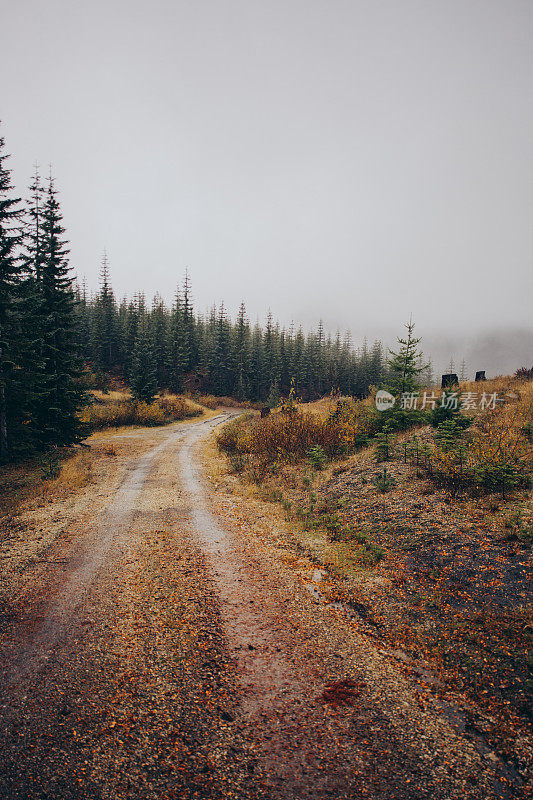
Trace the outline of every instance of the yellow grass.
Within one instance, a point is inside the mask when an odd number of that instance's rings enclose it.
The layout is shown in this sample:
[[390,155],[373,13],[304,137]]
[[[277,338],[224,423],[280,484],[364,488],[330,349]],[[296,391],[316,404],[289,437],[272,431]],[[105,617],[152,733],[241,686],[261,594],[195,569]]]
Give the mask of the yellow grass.
[[95,392],[95,402],[82,409],[80,413],[80,418],[83,424],[91,431],[112,427],[120,427],[128,425],[145,426],[156,426],[168,424],[175,421],[202,415],[205,411],[205,407],[196,402],[182,396],[166,394],[162,397],[158,397],[150,404],[135,401],[128,395],[122,392],[110,392],[106,394]]
[[100,390],[91,390],[91,394],[94,396],[96,401],[99,402],[106,403],[116,401],[131,400],[132,396],[130,392],[122,391],[110,391],[106,393]]
[[64,489],[72,490],[81,488],[91,482],[92,476],[93,456],[90,451],[85,450],[78,452],[66,461],[64,462],[59,475],[55,480],[49,482],[49,486],[51,490]]
[[215,410],[219,404],[218,399],[212,395],[201,395],[198,399],[198,403],[207,408],[211,410]]

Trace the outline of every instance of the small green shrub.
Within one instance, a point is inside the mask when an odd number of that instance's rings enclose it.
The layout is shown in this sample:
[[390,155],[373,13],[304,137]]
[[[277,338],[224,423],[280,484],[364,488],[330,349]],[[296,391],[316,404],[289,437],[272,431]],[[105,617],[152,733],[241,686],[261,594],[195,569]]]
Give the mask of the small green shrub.
[[40,458],[39,464],[40,468],[40,473],[42,480],[55,480],[59,475],[61,471],[60,456],[59,452],[54,448],[44,453]]
[[325,465],[327,461],[327,458],[322,447],[320,445],[316,445],[308,451],[308,460],[312,467],[317,470],[322,470]]
[[395,446],[395,439],[389,426],[385,426],[382,430],[376,434],[375,439],[376,443],[375,454],[377,461],[388,461],[393,457]]
[[396,485],[396,481],[393,476],[387,473],[387,469],[388,468],[384,467],[383,472],[376,475],[373,479],[373,484],[377,491],[381,493],[385,493],[391,489]]

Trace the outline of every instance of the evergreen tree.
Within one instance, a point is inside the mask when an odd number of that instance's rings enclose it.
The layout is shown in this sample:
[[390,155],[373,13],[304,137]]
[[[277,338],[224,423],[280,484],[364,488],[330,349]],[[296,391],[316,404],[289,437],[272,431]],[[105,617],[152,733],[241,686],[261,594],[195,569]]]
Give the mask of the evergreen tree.
[[130,386],[133,396],[138,400],[148,403],[152,402],[157,392],[157,384],[153,352],[151,342],[147,317],[144,313],[140,319],[132,356],[132,365],[130,377]]
[[422,373],[423,381],[423,385],[431,388],[434,384],[434,378],[433,367],[431,359],[428,359],[424,372]]
[[418,387],[417,377],[426,370],[426,366],[420,363],[418,348],[421,338],[414,338],[414,329],[415,325],[411,320],[405,326],[407,333],[407,338],[398,338],[399,352],[389,351],[391,357],[388,361],[389,372],[388,389],[392,394],[399,395],[405,392],[415,392]]
[[251,399],[257,401],[262,400],[266,397],[265,386],[266,382],[265,380],[264,367],[265,357],[262,332],[258,322],[254,327],[252,338],[251,357],[250,391]]
[[287,332],[283,329],[280,334],[279,339],[279,352],[280,374],[280,390],[283,395],[287,395],[291,388],[291,377],[289,368],[290,362],[290,355],[291,351],[290,344],[290,340],[286,333]]
[[266,393],[269,398],[273,406],[279,398],[279,388],[281,367],[280,363],[279,344],[279,333],[274,325],[272,313],[269,310],[264,336],[264,342],[263,346],[264,354],[264,367],[265,373]]
[[251,349],[251,342],[250,329],[246,313],[245,303],[241,303],[233,335],[232,353],[232,359],[235,371],[235,377],[233,389],[238,399],[242,400],[247,396],[249,389],[249,380]]
[[32,275],[38,284],[41,285],[44,256],[43,223],[43,211],[46,200],[46,190],[42,184],[38,168],[36,167],[32,182],[29,188],[30,194],[29,200],[27,201],[23,259],[26,273]]
[[290,369],[291,375],[291,379],[294,383],[295,392],[297,396],[301,396],[302,390],[307,382],[307,376],[305,358],[305,339],[301,325],[297,332],[292,350],[292,357]]
[[232,361],[230,327],[223,304],[222,303],[217,317],[214,332],[214,340],[213,359],[210,372],[210,382],[212,390],[219,395],[227,395],[231,393],[233,386],[233,378],[234,372]]
[[315,373],[315,382],[317,393],[321,397],[325,390],[331,388],[326,386],[326,370],[325,347],[325,333],[322,319],[320,319],[316,336],[314,337],[315,357],[314,361]]
[[186,338],[185,349],[188,355],[187,371],[193,371],[198,367],[199,361],[199,347],[197,337],[191,293],[191,280],[187,269],[186,271],[183,287],[182,302],[183,324]]
[[190,362],[189,338],[185,321],[185,316],[181,300],[179,287],[176,292],[174,304],[172,310],[169,326],[168,364],[169,384],[171,389],[175,392],[181,391],[183,387],[183,378],[188,369]]
[[92,350],[96,369],[108,374],[117,364],[118,355],[119,335],[116,303],[109,279],[109,268],[107,254],[104,250],[101,267],[100,280],[100,290],[97,296],[94,308],[92,338]]
[[355,372],[353,358],[353,346],[350,331],[347,331],[344,336],[341,350],[339,366],[339,382],[342,393],[350,396],[354,392]]
[[81,438],[82,431],[78,416],[78,412],[87,399],[79,383],[80,369],[76,348],[74,295],[70,273],[67,244],[63,237],[65,232],[56,191],[52,177],[50,176],[42,216],[42,237],[43,256],[40,279],[38,284],[42,300],[42,358],[44,366],[43,383],[35,411],[41,445],[45,448],[54,445],[71,445]]
[[[19,287],[21,304],[20,320],[21,324],[19,354],[19,368],[20,384],[19,401],[25,409],[24,418],[24,426],[20,428],[14,442],[18,451],[17,455],[22,456],[32,451],[43,447],[43,437],[40,422],[39,405],[46,400],[46,395],[49,379],[44,351],[44,341],[46,314],[42,290],[43,273],[45,261],[44,210],[46,203],[46,189],[42,184],[37,165],[29,188],[30,194],[26,206],[24,221],[24,232],[21,251],[24,278]],[[76,337],[79,351],[79,337],[76,331]]]
[[88,302],[85,278],[81,287],[76,283],[74,288],[75,310],[76,322],[75,326],[78,354],[80,359],[84,361],[89,360],[91,331],[91,310]]
[[11,422],[20,421],[20,415],[17,411],[13,374],[16,369],[17,356],[16,347],[19,317],[16,302],[17,289],[20,282],[21,263],[17,253],[21,240],[21,212],[20,199],[13,197],[10,172],[5,163],[8,157],[4,150],[4,139],[0,136],[0,462],[8,461],[10,453],[10,441],[12,437]]
[[140,313],[140,298],[137,297],[129,302],[124,318],[123,325],[123,333],[122,337],[124,352],[123,368],[125,375],[130,376],[132,369],[132,363],[134,350],[138,332]]
[[168,346],[167,315],[164,303],[160,295],[156,294],[154,298],[150,318],[150,334],[151,338],[157,384],[160,389],[168,387],[168,354],[167,350]]
[[405,326],[407,330],[407,338],[397,338],[400,345],[398,352],[390,351],[390,357],[388,361],[389,372],[386,388],[397,397],[397,404],[388,411],[380,412],[379,419],[384,426],[388,425],[391,430],[399,430],[408,428],[425,420],[424,415],[421,411],[402,408],[401,401],[403,395],[418,392],[419,376],[428,368],[420,359],[420,354],[418,348],[421,339],[414,336],[414,324],[411,320]]

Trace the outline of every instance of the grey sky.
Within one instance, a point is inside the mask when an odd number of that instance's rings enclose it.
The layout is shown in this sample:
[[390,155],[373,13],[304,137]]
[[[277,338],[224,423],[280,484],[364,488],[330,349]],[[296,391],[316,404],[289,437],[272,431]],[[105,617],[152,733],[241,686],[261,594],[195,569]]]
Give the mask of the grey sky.
[[322,316],[330,329],[350,327],[355,336],[391,335],[412,312],[421,335],[469,335],[510,326],[530,331],[533,246],[533,3],[514,0],[424,0],[354,0],[140,1],[19,0],[1,4],[2,92],[0,114],[18,189],[25,192],[36,159],[44,172],[52,161],[70,238],[73,266],[95,287],[103,248],[108,250],[114,285],[119,295],[141,289],[170,298],[188,263],[199,308],[224,300],[232,312],[244,298],[252,318],[270,308],[284,324],[294,319],[310,326]]

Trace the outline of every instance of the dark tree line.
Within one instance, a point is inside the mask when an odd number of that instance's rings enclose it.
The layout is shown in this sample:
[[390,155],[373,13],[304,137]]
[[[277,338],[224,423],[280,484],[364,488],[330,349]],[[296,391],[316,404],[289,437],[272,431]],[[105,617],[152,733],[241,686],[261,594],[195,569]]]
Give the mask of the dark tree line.
[[137,396],[148,399],[158,390],[167,389],[177,392],[193,388],[218,395],[275,403],[294,386],[297,396],[310,400],[333,390],[364,397],[370,385],[378,383],[383,376],[384,358],[382,345],[378,341],[355,352],[349,335],[327,336],[321,323],[316,331],[306,334],[300,329],[283,329],[269,314],[263,326],[250,324],[243,303],[234,321],[230,319],[223,305],[204,316],[195,313],[191,298],[191,287],[188,275],[176,292],[172,306],[168,308],[157,294],[149,307],[142,294],[117,302],[110,284],[107,257],[103,258],[99,293],[89,298],[84,290],[78,290],[78,325],[83,358],[95,377],[96,384],[103,386],[112,374],[125,378]]
[[69,445],[79,440],[82,434],[76,413],[86,400],[81,381],[79,350],[76,328],[77,323],[76,304],[68,260],[68,251],[57,194],[52,176],[43,183],[37,172],[30,187],[28,200],[24,203],[14,194],[3,141],[0,137],[0,461],[4,462],[56,446]]

